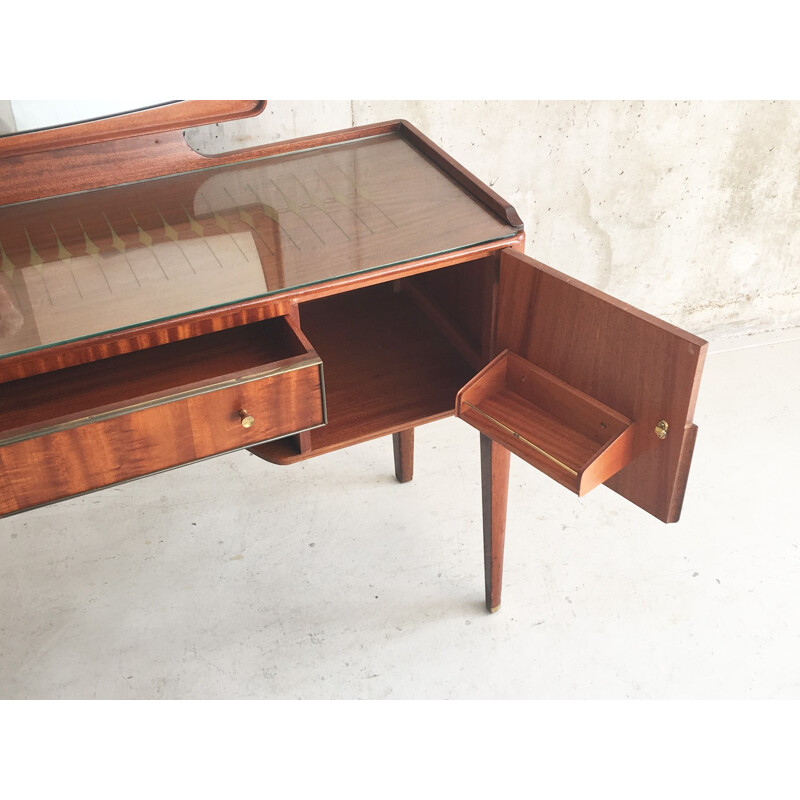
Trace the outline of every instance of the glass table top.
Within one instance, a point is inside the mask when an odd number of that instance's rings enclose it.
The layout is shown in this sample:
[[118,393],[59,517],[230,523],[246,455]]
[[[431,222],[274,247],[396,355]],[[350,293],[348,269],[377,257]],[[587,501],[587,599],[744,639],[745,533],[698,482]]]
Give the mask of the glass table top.
[[515,236],[518,230],[494,216],[397,133],[389,133],[350,142],[44,200],[0,207],[0,357],[327,281],[465,247]]

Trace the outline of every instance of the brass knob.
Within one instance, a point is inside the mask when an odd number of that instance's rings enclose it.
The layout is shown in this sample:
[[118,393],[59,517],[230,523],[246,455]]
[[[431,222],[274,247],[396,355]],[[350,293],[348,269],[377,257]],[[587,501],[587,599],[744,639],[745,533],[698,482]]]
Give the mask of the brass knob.
[[248,428],[252,427],[255,422],[254,417],[248,414],[248,413],[245,409],[241,409],[239,413],[241,419],[241,423],[244,428]]
[[666,420],[660,420],[656,426],[654,431],[656,435],[659,439],[663,439],[667,437],[669,426]]

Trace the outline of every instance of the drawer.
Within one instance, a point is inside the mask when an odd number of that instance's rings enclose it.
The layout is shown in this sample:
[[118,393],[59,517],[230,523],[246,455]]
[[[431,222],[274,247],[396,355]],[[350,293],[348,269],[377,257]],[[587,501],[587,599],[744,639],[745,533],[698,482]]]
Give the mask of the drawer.
[[248,325],[0,385],[0,514],[6,514],[323,425],[325,420],[322,362],[294,322],[284,316]]

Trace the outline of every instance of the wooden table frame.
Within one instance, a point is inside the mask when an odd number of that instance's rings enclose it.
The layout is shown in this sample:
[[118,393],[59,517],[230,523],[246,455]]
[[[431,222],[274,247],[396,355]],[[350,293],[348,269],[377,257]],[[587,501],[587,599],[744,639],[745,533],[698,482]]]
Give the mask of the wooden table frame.
[[[412,480],[414,427],[455,414],[480,430],[486,606],[492,612],[500,606],[510,454],[514,453],[579,494],[602,482],[667,523],[679,518],[696,431],[692,418],[707,343],[524,256],[524,226],[513,208],[411,125],[400,119],[206,158],[188,149],[178,127],[188,118],[171,107],[171,117],[134,121],[125,126],[90,123],[61,133],[41,132],[18,142],[0,140],[0,181],[7,220],[23,212],[28,201],[316,148],[392,133],[405,139],[438,170],[509,229],[505,236],[252,298],[0,358],[0,499],[0,514],[8,514],[218,453],[244,447],[273,463],[288,464],[381,436],[392,435],[396,479]],[[186,368],[169,386],[146,376],[157,355],[167,364],[216,364],[226,374],[225,395],[212,372]],[[234,108],[194,107],[196,123],[260,111],[256,101],[244,101]],[[139,434],[159,439],[139,460],[121,469],[116,462]],[[254,342],[251,332],[272,321],[275,349]],[[198,434],[210,414],[219,414],[227,428],[221,434]],[[86,446],[102,452],[91,469],[75,467]],[[192,435],[170,432],[178,414],[191,417]],[[106,387],[122,382],[136,387],[136,403]],[[51,472],[32,466],[31,455],[53,460]],[[373,376],[365,390],[353,388],[364,373]],[[271,415],[269,430],[259,428],[262,413]],[[60,393],[74,399],[56,412]],[[17,399],[39,409],[30,417]],[[38,400],[50,392],[52,403]]]

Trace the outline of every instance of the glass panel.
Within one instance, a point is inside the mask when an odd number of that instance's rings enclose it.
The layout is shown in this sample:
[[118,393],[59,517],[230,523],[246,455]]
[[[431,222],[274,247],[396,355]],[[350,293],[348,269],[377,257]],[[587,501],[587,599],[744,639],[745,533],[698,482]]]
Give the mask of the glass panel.
[[266,295],[515,235],[517,230],[496,218],[397,134],[387,134],[362,140],[110,188],[0,208],[0,356]]

